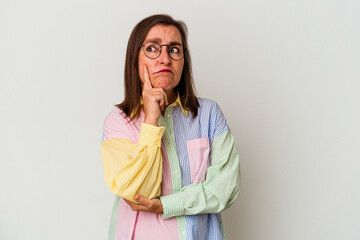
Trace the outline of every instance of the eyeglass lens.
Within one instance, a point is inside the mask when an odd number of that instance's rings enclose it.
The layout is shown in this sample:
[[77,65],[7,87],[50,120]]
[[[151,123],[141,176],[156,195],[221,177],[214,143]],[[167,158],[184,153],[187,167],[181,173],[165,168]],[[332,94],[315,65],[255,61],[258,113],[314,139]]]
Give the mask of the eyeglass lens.
[[[146,56],[152,59],[157,58],[161,53],[161,47],[159,44],[151,42],[149,42],[144,45],[144,52]],[[180,60],[183,56],[183,49],[181,45],[166,45],[170,57],[175,60]]]

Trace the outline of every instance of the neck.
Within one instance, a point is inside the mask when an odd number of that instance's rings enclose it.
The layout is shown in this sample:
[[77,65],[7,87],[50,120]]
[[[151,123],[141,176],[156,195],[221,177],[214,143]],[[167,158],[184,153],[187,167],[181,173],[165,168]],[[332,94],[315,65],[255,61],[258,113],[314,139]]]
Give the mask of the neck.
[[[167,96],[167,98],[169,105],[173,103],[173,101],[174,103],[177,97],[177,94],[174,89],[168,90],[168,91],[164,89],[165,92]],[[162,112],[163,117],[164,116],[167,106],[165,106]]]
[[170,89],[172,90],[164,90],[167,96],[167,98],[169,105],[173,103],[173,101],[174,103],[177,97],[177,94],[174,89]]

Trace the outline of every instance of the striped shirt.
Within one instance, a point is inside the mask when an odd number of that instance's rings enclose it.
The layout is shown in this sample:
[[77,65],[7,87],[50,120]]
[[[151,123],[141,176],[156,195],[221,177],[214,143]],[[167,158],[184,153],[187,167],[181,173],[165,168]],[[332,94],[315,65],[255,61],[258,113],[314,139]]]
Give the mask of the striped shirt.
[[[216,102],[208,99],[198,98],[200,106],[197,116],[193,119],[192,113],[184,109],[178,96],[177,100],[166,108],[165,114],[159,118],[158,126],[154,126],[144,123],[144,111],[139,118],[131,122],[118,107],[105,116],[103,139],[101,145],[101,153],[106,182],[110,189],[116,195],[110,223],[109,240],[131,240],[191,239],[195,240],[216,239],[225,239],[221,216],[220,212],[228,208],[234,202],[238,195],[240,182],[240,171],[239,158],[233,137],[223,114]],[[159,197],[163,206],[163,214],[159,214],[137,211],[133,211],[123,198],[136,202],[133,197],[138,194],[150,198]]]

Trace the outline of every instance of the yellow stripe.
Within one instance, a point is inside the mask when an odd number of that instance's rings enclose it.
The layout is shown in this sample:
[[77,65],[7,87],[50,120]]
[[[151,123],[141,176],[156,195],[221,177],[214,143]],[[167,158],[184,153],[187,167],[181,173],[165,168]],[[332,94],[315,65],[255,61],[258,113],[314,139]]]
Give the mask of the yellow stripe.
[[135,144],[128,140],[120,138],[112,138],[105,140],[101,143],[101,154],[105,176],[105,181],[113,193],[123,198],[136,202],[134,198],[137,193],[147,198],[154,198],[160,196],[161,192],[162,170],[161,138],[165,128],[163,127],[158,127],[143,123],[141,127],[138,144]]

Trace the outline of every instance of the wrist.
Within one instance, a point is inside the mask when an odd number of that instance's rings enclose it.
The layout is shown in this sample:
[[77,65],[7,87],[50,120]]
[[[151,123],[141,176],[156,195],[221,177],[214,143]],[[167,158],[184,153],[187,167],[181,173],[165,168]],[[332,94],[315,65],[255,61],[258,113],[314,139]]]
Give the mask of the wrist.
[[158,209],[158,213],[161,214],[163,214],[163,208],[160,198],[157,198],[159,203]]
[[144,123],[156,126],[158,125],[158,119],[145,118],[144,121]]

